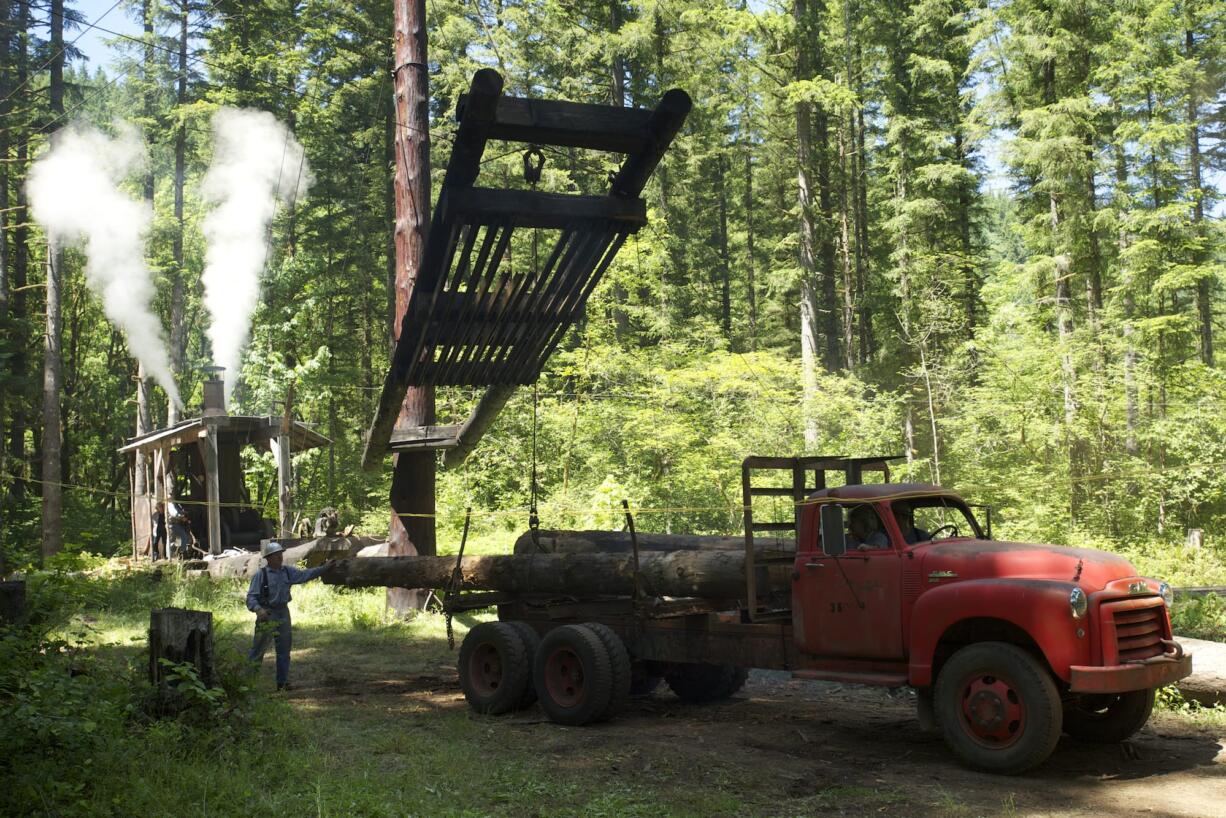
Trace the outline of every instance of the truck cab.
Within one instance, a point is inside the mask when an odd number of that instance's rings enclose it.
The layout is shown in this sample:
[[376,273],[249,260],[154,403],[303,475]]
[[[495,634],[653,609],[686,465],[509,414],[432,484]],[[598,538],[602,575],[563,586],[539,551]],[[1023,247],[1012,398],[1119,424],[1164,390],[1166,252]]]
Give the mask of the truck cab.
[[974,766],[1007,773],[1032,766],[1051,752],[1062,730],[1089,741],[1119,741],[1141,729],[1152,710],[1155,689],[1189,675],[1192,661],[1172,638],[1169,611],[1172,590],[1164,582],[1140,576],[1125,558],[1097,550],[992,540],[963,498],[938,486],[916,483],[849,485],[812,492],[798,516],[797,547],[792,575],[792,629],[796,648],[813,666],[799,674],[825,679],[861,666],[870,677],[893,677],[919,691],[921,718],[939,725],[953,751]]

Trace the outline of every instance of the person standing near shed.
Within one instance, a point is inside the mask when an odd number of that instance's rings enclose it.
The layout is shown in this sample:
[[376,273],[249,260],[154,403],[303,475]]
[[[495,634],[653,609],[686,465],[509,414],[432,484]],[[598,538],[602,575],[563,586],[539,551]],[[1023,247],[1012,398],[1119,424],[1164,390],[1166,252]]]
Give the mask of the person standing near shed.
[[292,627],[288,604],[291,600],[291,585],[312,581],[334,566],[334,560],[312,569],[304,569],[283,565],[284,547],[275,541],[266,545],[263,551],[266,563],[252,578],[246,599],[247,608],[256,614],[254,641],[248,659],[257,668],[261,664],[270,642],[275,642],[277,691],[289,689],[290,654],[292,645]]

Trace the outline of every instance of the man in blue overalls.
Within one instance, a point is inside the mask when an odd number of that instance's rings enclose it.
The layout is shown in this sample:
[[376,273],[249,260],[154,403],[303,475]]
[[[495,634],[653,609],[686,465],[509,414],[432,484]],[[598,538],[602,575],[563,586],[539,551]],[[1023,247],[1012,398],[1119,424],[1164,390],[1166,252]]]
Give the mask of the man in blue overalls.
[[252,578],[246,600],[247,608],[256,614],[256,621],[254,642],[248,658],[257,667],[261,662],[270,642],[275,641],[277,690],[287,690],[292,640],[292,627],[288,604],[291,600],[290,585],[304,583],[318,577],[332,567],[335,562],[331,561],[312,569],[303,569],[283,565],[284,547],[276,542],[270,542],[263,550],[266,563]]

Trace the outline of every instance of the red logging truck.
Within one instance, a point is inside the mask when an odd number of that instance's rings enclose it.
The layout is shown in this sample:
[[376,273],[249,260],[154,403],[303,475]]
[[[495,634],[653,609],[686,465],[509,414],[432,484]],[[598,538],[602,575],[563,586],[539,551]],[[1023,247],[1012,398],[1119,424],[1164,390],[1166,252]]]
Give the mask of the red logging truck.
[[[1095,550],[992,540],[990,509],[986,529],[961,497],[933,484],[862,483],[863,474],[877,470],[888,480],[888,458],[750,458],[742,467],[746,525],[743,592],[739,599],[659,598],[632,595],[501,593],[452,596],[450,611],[497,605],[499,621],[479,624],[468,633],[459,653],[459,677],[470,706],[485,713],[503,713],[538,701],[551,721],[574,726],[611,718],[624,707],[632,691],[649,692],[663,679],[682,700],[705,703],[730,696],[744,684],[749,668],[783,669],[799,678],[916,689],[920,722],[940,729],[949,747],[967,766],[1012,775],[1041,763],[1052,753],[1062,732],[1089,742],[1120,742],[1140,730],[1150,715],[1157,689],[1191,674],[1191,659],[1172,638],[1169,610],[1173,593],[1167,583],[1140,576],[1123,557]],[[797,511],[792,522],[755,521],[753,504],[766,494],[789,499]],[[791,474],[790,486],[755,486],[752,476],[773,470]],[[771,554],[763,539],[794,535],[784,554]],[[843,472],[845,485],[826,487],[830,472]],[[636,567],[639,535],[632,535]]]

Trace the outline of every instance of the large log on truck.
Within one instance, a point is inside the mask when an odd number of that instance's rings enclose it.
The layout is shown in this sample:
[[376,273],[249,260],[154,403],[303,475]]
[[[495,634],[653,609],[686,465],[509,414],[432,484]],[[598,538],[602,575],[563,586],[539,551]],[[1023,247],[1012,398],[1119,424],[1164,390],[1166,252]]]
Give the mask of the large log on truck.
[[[580,554],[524,554],[500,556],[463,556],[456,590],[483,590],[522,594],[553,594],[569,596],[630,596],[636,591],[633,555],[588,553]],[[640,593],[650,597],[698,597],[710,599],[737,599],[745,596],[744,553],[724,550],[645,552],[640,555]],[[352,587],[448,588],[456,565],[456,557],[412,556],[408,557],[380,557],[341,560],[323,576],[324,583]],[[781,562],[755,566],[755,575],[760,594],[789,589],[792,564]]]
[[[535,535],[530,531],[524,533],[515,541],[514,554],[553,553],[606,553],[629,554],[633,552],[633,541],[629,532],[590,530],[540,530]],[[745,536],[712,536],[668,534],[637,532],[639,551],[689,551],[706,550],[745,551]],[[755,552],[758,557],[790,556],[795,552],[787,541],[776,544],[768,542],[756,544]]]

